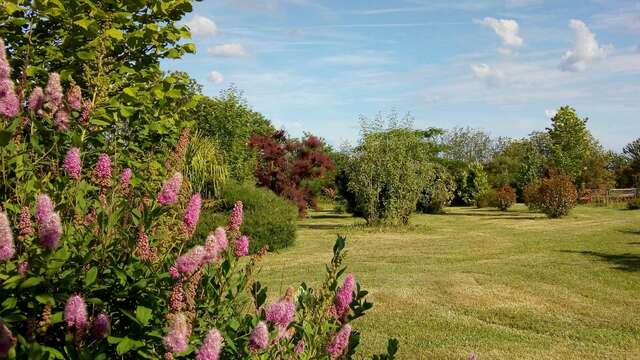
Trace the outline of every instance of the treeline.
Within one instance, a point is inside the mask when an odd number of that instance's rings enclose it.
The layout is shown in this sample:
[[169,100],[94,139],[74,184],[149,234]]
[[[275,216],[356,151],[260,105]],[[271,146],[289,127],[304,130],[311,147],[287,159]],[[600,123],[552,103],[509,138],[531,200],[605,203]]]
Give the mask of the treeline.
[[564,106],[559,109],[547,128],[522,139],[494,138],[484,131],[468,128],[457,128],[450,130],[431,128],[424,130],[414,129],[410,116],[400,117],[396,112],[387,115],[379,114],[374,120],[362,119],[361,139],[356,146],[335,152],[333,156],[338,166],[335,177],[335,187],[339,195],[338,200],[346,210],[364,218],[369,224],[406,224],[414,210],[436,214],[449,204],[457,205],[492,206],[505,210],[517,200],[526,202],[532,210],[540,210],[552,217],[564,216],[575,204],[579,193],[587,189],[604,189],[635,186],[640,172],[640,139],[626,145],[622,154],[605,149],[587,128],[587,119],[580,118],[572,107]]

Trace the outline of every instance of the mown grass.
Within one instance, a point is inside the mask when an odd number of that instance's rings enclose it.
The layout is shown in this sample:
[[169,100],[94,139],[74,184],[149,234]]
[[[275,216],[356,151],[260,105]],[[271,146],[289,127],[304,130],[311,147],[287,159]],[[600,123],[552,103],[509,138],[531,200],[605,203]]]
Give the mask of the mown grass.
[[489,209],[449,208],[446,215],[414,215],[411,226],[405,229],[368,229],[360,226],[361,220],[327,211],[314,213],[299,223],[298,239],[295,246],[266,257],[259,278],[268,285],[273,296],[291,284],[308,281],[318,285],[337,233],[348,237],[348,268],[369,293],[375,306],[369,314],[354,323],[364,337],[360,355],[367,356],[384,348],[388,337],[397,337],[401,343],[399,359],[464,359],[473,351],[482,359],[625,359],[640,358],[640,212],[609,208],[577,207],[568,218],[550,220],[519,205],[506,213]]

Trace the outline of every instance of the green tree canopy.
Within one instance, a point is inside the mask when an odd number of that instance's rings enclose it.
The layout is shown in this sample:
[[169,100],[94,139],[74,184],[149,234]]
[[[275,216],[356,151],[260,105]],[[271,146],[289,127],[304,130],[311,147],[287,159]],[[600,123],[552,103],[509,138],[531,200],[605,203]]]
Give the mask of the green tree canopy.
[[547,129],[550,141],[550,152],[552,163],[556,169],[565,173],[575,180],[580,176],[583,170],[592,150],[593,138],[586,126],[588,119],[579,118],[574,109],[568,106],[564,106],[559,109],[555,116],[551,120],[551,127]]
[[275,129],[269,120],[260,113],[251,109],[240,91],[234,86],[220,93],[218,98],[201,97],[195,107],[190,114],[190,118],[195,122],[195,126],[203,135],[213,138],[224,153],[230,172],[230,177],[238,181],[254,181],[254,173],[257,163],[256,151],[249,148],[248,143],[252,135],[269,135],[274,133]]
[[177,139],[181,127],[185,126],[182,119],[189,102],[183,95],[186,88],[183,77],[163,74],[160,68],[160,59],[178,58],[187,53],[195,52],[194,44],[184,41],[190,37],[188,29],[178,24],[182,17],[193,9],[191,0],[110,1],[46,0],[37,1],[23,0],[5,0],[0,6],[0,37],[5,38],[14,73],[13,77],[20,80],[17,88],[21,99],[25,99],[31,91],[29,83],[45,84],[50,72],[59,72],[64,86],[79,85],[84,94],[92,94],[85,106],[92,109],[91,120],[92,130],[102,135],[88,137],[88,145],[106,152],[121,152],[133,166],[155,166],[161,169],[160,162],[147,162],[148,154],[160,154],[172,146]]

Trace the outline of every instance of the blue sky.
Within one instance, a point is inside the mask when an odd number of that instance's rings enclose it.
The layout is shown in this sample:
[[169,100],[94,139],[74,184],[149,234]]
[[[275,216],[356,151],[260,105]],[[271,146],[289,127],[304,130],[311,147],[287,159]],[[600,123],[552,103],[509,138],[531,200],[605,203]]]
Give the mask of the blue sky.
[[232,84],[243,90],[251,106],[294,135],[307,131],[320,135],[335,145],[358,140],[360,114],[371,118],[380,111],[411,112],[416,127],[441,127],[468,126],[485,129],[495,136],[521,137],[547,126],[554,109],[565,104],[575,107],[581,116],[589,117],[589,127],[606,147],[617,150],[640,135],[640,1],[480,0],[400,0],[394,1],[368,0],[207,0],[195,4],[194,12],[185,18],[193,33],[199,53],[163,63],[165,69],[187,71],[203,85],[207,95],[215,95]]

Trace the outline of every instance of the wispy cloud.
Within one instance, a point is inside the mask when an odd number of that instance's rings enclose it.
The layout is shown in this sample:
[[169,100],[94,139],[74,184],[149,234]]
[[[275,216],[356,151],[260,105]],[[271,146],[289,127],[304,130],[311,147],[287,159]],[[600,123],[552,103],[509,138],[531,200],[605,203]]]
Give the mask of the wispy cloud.
[[207,53],[211,56],[216,57],[223,57],[227,58],[238,57],[245,57],[249,56],[249,54],[242,44],[236,43],[227,43],[229,44],[224,44],[211,47],[207,49]]

